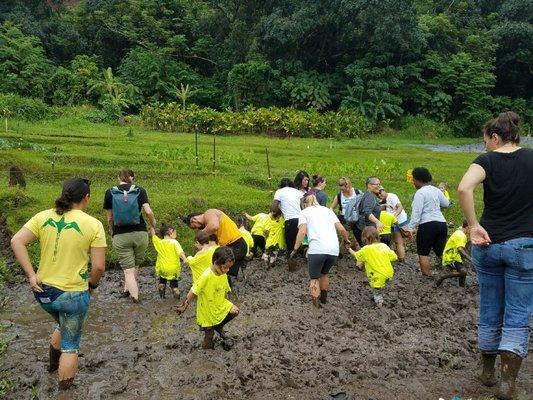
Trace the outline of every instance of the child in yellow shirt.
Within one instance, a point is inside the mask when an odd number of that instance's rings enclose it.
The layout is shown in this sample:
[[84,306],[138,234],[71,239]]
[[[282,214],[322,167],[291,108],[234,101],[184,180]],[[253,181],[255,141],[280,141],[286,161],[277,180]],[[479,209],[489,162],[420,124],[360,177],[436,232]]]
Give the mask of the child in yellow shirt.
[[397,261],[397,254],[389,248],[386,244],[380,243],[379,234],[376,228],[372,226],[364,227],[362,234],[362,241],[364,246],[358,251],[354,251],[350,246],[346,246],[348,250],[356,260],[357,267],[361,269],[364,266],[367,278],[372,289],[374,301],[379,308],[383,305],[383,301],[382,288],[393,278],[394,272],[391,261]]
[[186,264],[187,259],[180,244],[176,239],[176,231],[172,225],[163,223],[157,233],[151,226],[149,232],[152,238],[152,242],[157,253],[157,257],[155,267],[155,272],[159,279],[158,290],[161,298],[165,298],[166,286],[168,281],[174,298],[179,298],[178,280],[180,279],[181,271],[181,264],[180,259]]
[[218,246],[217,244],[210,241],[210,236],[206,233],[202,231],[198,231],[195,237],[195,246],[198,251],[194,256],[187,257],[187,262],[191,270],[192,282],[195,283],[204,271],[210,267],[212,263],[212,257],[214,252]]
[[462,225],[462,227],[456,230],[450,237],[446,243],[442,258],[442,265],[451,270],[451,272],[442,276],[436,281],[435,286],[440,286],[445,279],[457,277],[459,282],[459,286],[465,287],[466,283],[466,272],[464,268],[464,262],[462,256],[471,263],[471,258],[465,249],[469,239],[469,230],[467,221],[465,220]]
[[391,243],[392,235],[392,230],[393,226],[398,224],[397,217],[393,214],[382,209],[379,219],[383,226],[380,232],[380,241],[390,247]]
[[265,252],[263,255],[263,259],[268,267],[272,267],[277,259],[279,251],[285,251],[285,233],[284,229],[285,221],[281,213],[277,214],[270,213],[268,222],[265,227],[265,231],[267,235],[265,245]]
[[226,294],[231,290],[228,281],[227,273],[234,263],[234,258],[233,251],[227,245],[216,249],[213,255],[211,267],[205,270],[193,285],[186,298],[182,304],[178,307],[178,313],[183,313],[194,298],[197,297],[197,308],[196,315],[198,324],[204,332],[204,336],[203,349],[214,349],[214,333],[217,332],[221,340],[222,347],[226,350],[230,350],[233,344],[230,338],[224,333],[223,327],[239,314],[239,309],[227,299]]
[[235,221],[238,228],[242,235],[242,236],[246,243],[248,249],[246,257],[247,260],[251,260],[253,256],[254,240],[251,233],[247,230],[247,221],[246,217],[242,216],[237,216]]
[[270,223],[270,218],[271,214],[263,213],[259,213],[253,216],[246,213],[245,212],[245,216],[248,220],[253,222],[253,224],[250,232],[252,236],[254,243],[252,250],[252,256],[257,256],[257,249],[264,253],[266,248],[266,238],[268,234],[268,226]]

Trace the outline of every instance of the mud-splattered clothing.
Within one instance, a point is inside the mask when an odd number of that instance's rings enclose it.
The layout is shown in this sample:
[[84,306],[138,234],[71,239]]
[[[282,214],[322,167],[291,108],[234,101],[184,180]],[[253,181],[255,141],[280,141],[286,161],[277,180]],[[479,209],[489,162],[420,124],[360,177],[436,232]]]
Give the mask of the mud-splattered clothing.
[[391,250],[388,246],[382,243],[374,243],[365,246],[355,253],[354,258],[360,262],[364,262],[365,272],[368,279],[369,283],[372,288],[381,288],[385,286],[388,281],[392,279],[394,272],[391,262],[397,260],[397,256],[395,252]]
[[174,239],[162,239],[155,235],[152,235],[152,241],[157,254],[157,258],[155,268],[156,276],[169,280],[176,280],[180,278],[181,274],[181,268],[180,255],[184,252],[179,242]]
[[191,290],[197,297],[197,322],[202,328],[215,326],[222,322],[230,311],[233,305],[230,301],[226,299],[226,293],[231,291],[226,274],[216,275],[211,268],[205,270],[194,284]]

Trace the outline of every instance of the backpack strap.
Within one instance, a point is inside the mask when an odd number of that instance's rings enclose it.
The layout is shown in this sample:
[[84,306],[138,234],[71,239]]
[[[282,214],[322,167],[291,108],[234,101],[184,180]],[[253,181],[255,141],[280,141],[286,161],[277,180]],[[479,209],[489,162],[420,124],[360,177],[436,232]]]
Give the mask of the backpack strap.
[[341,194],[340,190],[337,194],[338,208],[339,206],[339,212],[342,212]]

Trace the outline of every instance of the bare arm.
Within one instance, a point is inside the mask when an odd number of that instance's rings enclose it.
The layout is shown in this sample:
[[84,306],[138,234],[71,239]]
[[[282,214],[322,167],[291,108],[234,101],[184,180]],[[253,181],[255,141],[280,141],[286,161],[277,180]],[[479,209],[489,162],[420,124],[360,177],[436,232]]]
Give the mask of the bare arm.
[[301,224],[298,231],[295,242],[294,249],[290,255],[290,257],[294,256],[294,255],[301,245],[304,237],[307,232],[307,224]]
[[37,276],[33,268],[27,249],[27,245],[37,238],[34,233],[27,228],[23,227],[11,238],[11,247],[19,264],[20,264],[26,275],[32,290],[39,293],[43,292],[40,279]]
[[204,213],[205,223],[206,221],[205,227],[201,230],[210,235],[212,234],[216,234],[218,232],[220,225],[220,217],[216,210],[211,209],[213,210],[208,210]]
[[403,205],[400,203],[398,203],[395,208],[393,214],[397,217],[398,217],[400,213],[404,210]]
[[150,226],[155,229],[156,225],[156,222],[154,214],[149,204],[150,203],[144,203],[142,206],[142,208],[145,214],[148,219]]
[[91,247],[90,252],[91,265],[90,278],[89,282],[94,286],[97,286],[100,280],[104,273],[105,269],[105,255],[106,247]]
[[112,234],[113,224],[113,217],[112,210],[110,209],[106,209],[106,213],[108,228],[110,234]]
[[180,255],[180,257],[183,263],[187,263],[188,262],[186,254],[183,252],[181,252]]
[[475,211],[474,196],[474,191],[477,186],[484,181],[486,174],[484,169],[479,164],[471,164],[469,168],[463,177],[459,185],[457,192],[461,208],[471,230],[470,237],[473,245],[486,245],[490,244],[491,240],[488,234],[483,227],[479,224]]
[[335,196],[330,206],[330,209],[334,210],[338,205],[338,196]]
[[340,222],[336,222],[335,225],[336,230],[340,233],[343,239],[344,243],[349,245],[350,244],[349,235],[345,228],[344,227]]
[[468,262],[472,264],[472,260],[470,256],[464,247],[462,247],[457,250],[460,252],[460,253]]
[[190,290],[187,295],[185,299],[180,306],[178,306],[177,310],[178,314],[185,312],[188,307],[190,303],[196,296],[192,291],[193,290]]
[[376,218],[373,214],[369,214],[368,219],[370,221],[374,223],[379,233],[383,227],[383,225],[378,218]]

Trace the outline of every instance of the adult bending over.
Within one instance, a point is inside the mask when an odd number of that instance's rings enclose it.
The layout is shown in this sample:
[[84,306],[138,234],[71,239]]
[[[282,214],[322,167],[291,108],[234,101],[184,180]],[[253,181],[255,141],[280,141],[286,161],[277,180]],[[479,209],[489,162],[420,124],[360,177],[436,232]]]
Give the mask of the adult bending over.
[[105,193],[103,207],[106,211],[108,225],[111,231],[113,247],[117,253],[119,264],[124,273],[124,286],[123,295],[131,298],[134,302],[138,302],[139,296],[138,280],[139,274],[139,267],[148,246],[148,238],[147,227],[141,211],[143,211],[148,219],[151,227],[155,230],[156,226],[155,218],[150,206],[146,190],[139,186],[134,185],[134,171],[125,168],[118,173],[118,185],[108,189]]
[[447,208],[449,204],[442,191],[436,187],[431,185],[432,177],[428,169],[423,167],[419,167],[412,170],[413,184],[417,190],[412,203],[412,209],[411,220],[407,226],[411,231],[418,228],[416,237],[417,253],[419,257],[420,269],[424,276],[429,276],[431,272],[431,265],[429,255],[432,248],[437,257],[441,258],[447,239],[447,226],[446,221],[441,211],[441,207]]
[[292,257],[301,245],[305,235],[308,236],[309,244],[309,248],[307,253],[310,282],[310,292],[313,304],[318,308],[327,301],[327,293],[329,289],[329,279],[328,275],[329,271],[336,261],[339,254],[339,243],[336,230],[342,235],[345,244],[349,244],[349,240],[348,233],[339,221],[336,215],[328,208],[320,205],[314,195],[309,195],[303,199],[303,209],[300,214],[298,223],[299,228],[294,249],[290,255]]
[[186,225],[193,229],[199,229],[210,235],[216,235],[218,246],[228,246],[233,252],[234,258],[234,262],[228,273],[228,276],[237,277],[241,267],[244,267],[245,258],[248,251],[248,247],[243,237],[241,232],[234,221],[222,211],[217,209],[208,209],[203,214],[197,213],[193,213],[186,216],[183,221]]
[[[478,344],[482,354],[483,366],[481,382],[489,387],[496,384],[494,367],[497,354],[501,356],[501,380],[497,395],[501,399],[514,399],[515,383],[522,359],[528,354],[531,316],[533,312],[533,150],[519,147],[520,138],[518,133],[519,117],[515,112],[504,112],[483,127],[483,138],[488,152],[477,157],[466,172],[458,188],[458,197],[469,226],[472,245],[472,260],[477,272],[480,296],[480,308],[478,330]],[[484,210],[479,222],[476,218],[473,191],[482,182],[484,190]]]
[[[89,307],[91,290],[97,287],[105,268],[105,252],[106,242],[104,229],[101,222],[85,213],[90,201],[90,193],[89,180],[74,178],[64,182],[61,195],[55,202],[55,208],[43,211],[32,217],[11,239],[11,246],[18,261],[25,272],[34,296],[44,310],[50,314],[58,324],[51,336],[49,350],[49,372],[58,371],[60,390],[67,389],[71,386],[77,371],[79,349],[83,327]],[[35,273],[26,246],[35,239],[39,239],[40,249],[40,258],[37,273]],[[88,268],[89,259],[92,267],[89,273]]]

